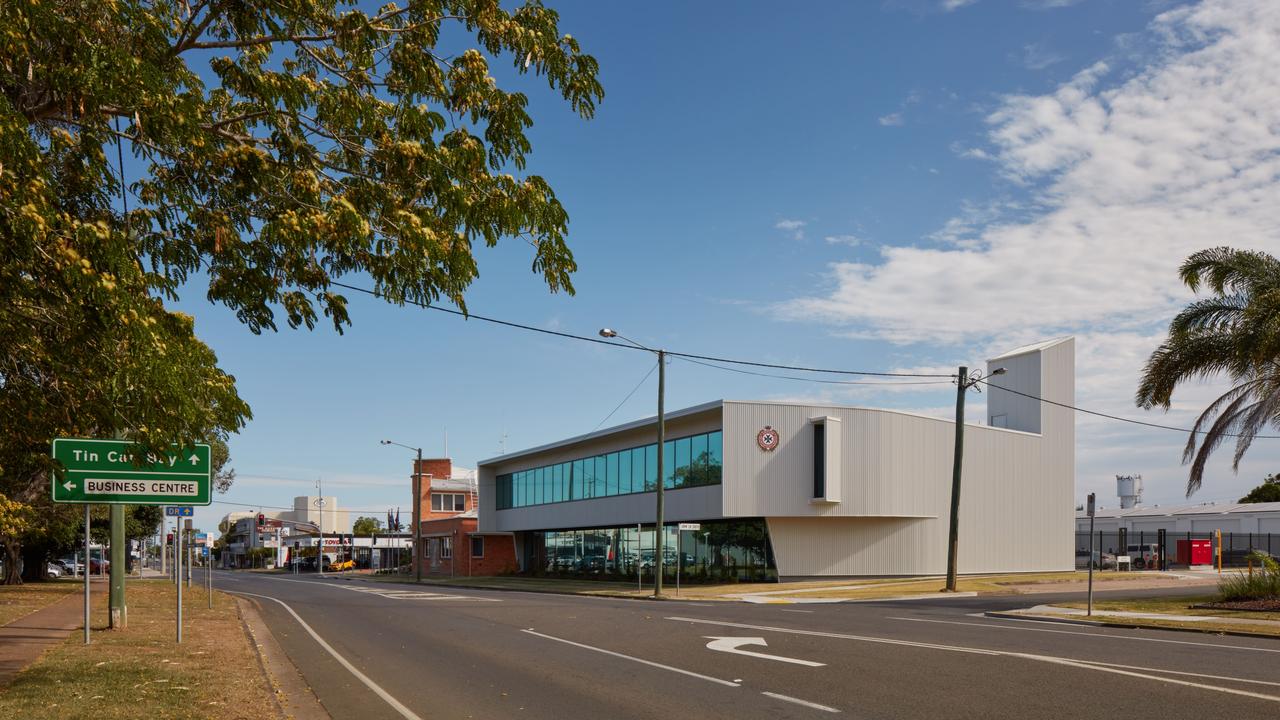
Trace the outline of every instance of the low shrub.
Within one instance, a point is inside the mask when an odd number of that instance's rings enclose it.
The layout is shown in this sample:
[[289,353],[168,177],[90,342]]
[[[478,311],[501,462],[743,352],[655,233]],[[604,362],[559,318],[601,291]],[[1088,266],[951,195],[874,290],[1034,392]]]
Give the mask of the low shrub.
[[1237,572],[1222,579],[1218,584],[1219,596],[1218,600],[1223,602],[1234,601],[1261,600],[1280,599],[1280,564],[1273,558],[1266,554],[1254,551],[1249,557],[1255,565],[1252,573]]

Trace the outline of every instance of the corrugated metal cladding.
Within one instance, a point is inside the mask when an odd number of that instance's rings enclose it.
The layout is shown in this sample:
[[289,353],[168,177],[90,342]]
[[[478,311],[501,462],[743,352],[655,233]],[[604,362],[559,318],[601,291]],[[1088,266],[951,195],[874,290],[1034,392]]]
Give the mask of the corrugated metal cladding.
[[[887,410],[762,402],[723,401],[668,420],[669,437],[723,429],[723,484],[668,491],[666,521],[766,517],[780,577],[937,574],[944,573],[955,426],[950,421]],[[1074,339],[1066,338],[1017,349],[988,362],[988,370],[1007,368],[982,395],[970,393],[970,403],[988,399],[988,421],[1000,426],[966,425],[958,568],[964,573],[1065,570],[1074,567],[1074,418],[1068,409],[1040,402],[1038,397],[1066,404],[1074,403]],[[653,493],[498,510],[494,506],[495,475],[653,442],[654,426],[650,420],[577,440],[489,460],[479,465],[481,531],[545,530],[625,525],[654,520]],[[814,423],[828,417],[827,488],[824,498],[814,498]],[[756,439],[766,426],[779,434],[777,449],[762,450]]]
[[[727,400],[724,404],[724,515],[767,518],[780,576],[933,574],[944,572],[954,436],[953,422],[891,411]],[[1038,402],[1039,416],[1031,419],[1024,408],[1002,406],[1014,424],[1039,426],[1043,434],[973,425],[966,427],[960,530],[959,570],[965,572],[1066,570],[1073,567],[1074,422],[1070,410]],[[999,358],[1007,373],[997,378],[1001,385],[1067,404],[1074,402],[1074,345],[1071,338],[1035,347],[1032,360],[1019,355]],[[840,418],[840,470],[829,475],[840,482],[839,503],[815,503],[812,498],[813,438],[811,419],[822,415]],[[778,432],[780,441],[776,450],[764,451],[755,443],[758,432],[767,426]]]

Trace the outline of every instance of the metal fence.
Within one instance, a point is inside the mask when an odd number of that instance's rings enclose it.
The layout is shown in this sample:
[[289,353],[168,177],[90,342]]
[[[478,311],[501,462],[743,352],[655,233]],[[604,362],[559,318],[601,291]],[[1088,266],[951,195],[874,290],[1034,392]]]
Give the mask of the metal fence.
[[[1180,532],[1152,530],[1122,530],[1094,531],[1093,544],[1095,563],[1108,563],[1107,555],[1115,556],[1128,555],[1135,569],[1152,569],[1178,567],[1187,567],[1193,541],[1209,542],[1211,564],[1217,565],[1219,549],[1218,532]],[[1221,532],[1222,566],[1227,567],[1246,567],[1253,551],[1260,551],[1280,560],[1280,533],[1255,533]],[[1076,534],[1077,566],[1086,567],[1090,541],[1090,533],[1079,530]]]

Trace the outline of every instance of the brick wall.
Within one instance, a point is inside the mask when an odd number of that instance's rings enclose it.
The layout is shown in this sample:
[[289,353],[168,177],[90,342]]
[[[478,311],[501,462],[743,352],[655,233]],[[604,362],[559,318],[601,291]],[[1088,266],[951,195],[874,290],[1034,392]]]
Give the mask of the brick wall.
[[439,519],[422,525],[424,534],[449,533],[454,539],[453,558],[442,558],[442,538],[424,538],[425,555],[423,568],[425,574],[437,576],[477,576],[494,575],[515,572],[517,568],[513,536],[500,534],[482,535],[484,539],[483,556],[471,557],[471,535],[476,529],[476,518]]

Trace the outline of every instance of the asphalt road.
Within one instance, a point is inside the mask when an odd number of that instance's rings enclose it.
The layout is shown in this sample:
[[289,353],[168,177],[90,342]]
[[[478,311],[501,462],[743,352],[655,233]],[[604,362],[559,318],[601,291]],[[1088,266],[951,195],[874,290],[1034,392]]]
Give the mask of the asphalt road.
[[1280,641],[1153,630],[1128,630],[985,618],[980,612],[1052,601],[1066,596],[967,598],[827,605],[753,605],[730,603],[659,602],[402,585],[338,579],[217,572],[217,588],[255,596],[272,631],[332,717],[370,720],[409,718],[815,718],[837,713],[853,718],[1232,718],[1280,718]]

